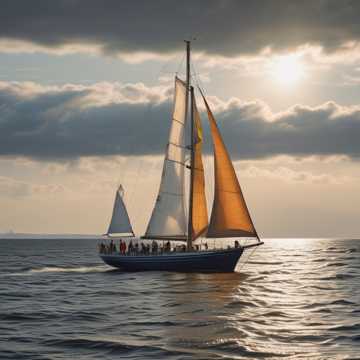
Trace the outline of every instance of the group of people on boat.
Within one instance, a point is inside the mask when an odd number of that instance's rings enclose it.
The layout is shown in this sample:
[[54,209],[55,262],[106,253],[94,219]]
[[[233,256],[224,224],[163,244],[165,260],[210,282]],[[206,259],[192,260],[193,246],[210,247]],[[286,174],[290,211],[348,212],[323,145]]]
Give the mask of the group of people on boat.
[[[98,246],[98,249],[101,254],[111,254],[134,255],[150,255],[167,253],[174,252],[186,252],[186,244],[178,245],[172,247],[170,241],[164,242],[160,245],[154,239],[151,243],[137,242],[133,242],[131,239],[128,244],[124,240],[120,239],[117,247],[113,239],[108,243],[102,241]],[[198,245],[194,245],[193,251],[208,250],[208,244],[206,243],[202,245],[202,247]]]

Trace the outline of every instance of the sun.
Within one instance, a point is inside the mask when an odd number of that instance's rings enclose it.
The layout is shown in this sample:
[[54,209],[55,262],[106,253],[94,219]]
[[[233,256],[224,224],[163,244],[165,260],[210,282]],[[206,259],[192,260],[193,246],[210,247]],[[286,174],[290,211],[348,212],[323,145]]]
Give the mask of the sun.
[[303,64],[297,55],[283,55],[285,56],[280,56],[275,59],[274,60],[271,67],[271,74],[276,80],[284,85],[293,85],[299,82],[304,76],[305,69]]

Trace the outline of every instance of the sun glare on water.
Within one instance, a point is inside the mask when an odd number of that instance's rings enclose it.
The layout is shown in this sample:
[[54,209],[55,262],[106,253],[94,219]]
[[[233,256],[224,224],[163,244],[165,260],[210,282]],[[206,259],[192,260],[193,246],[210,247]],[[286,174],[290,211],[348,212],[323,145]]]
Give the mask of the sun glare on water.
[[284,55],[286,56],[281,56],[275,59],[272,64],[271,69],[271,73],[274,78],[279,82],[285,85],[293,85],[299,82],[304,76],[304,66],[298,56],[294,55]]

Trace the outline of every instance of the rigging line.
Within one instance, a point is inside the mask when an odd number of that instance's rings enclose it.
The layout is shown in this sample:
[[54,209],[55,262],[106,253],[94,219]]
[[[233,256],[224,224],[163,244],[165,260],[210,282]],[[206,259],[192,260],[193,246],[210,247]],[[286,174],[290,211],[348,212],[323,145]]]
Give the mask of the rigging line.
[[198,80],[195,78],[195,81],[198,89],[203,97],[206,97],[205,94],[204,86],[203,85],[201,86]]
[[[192,80],[196,83],[197,87],[202,89],[203,90],[204,90],[204,86],[201,79],[199,75],[201,75],[201,73],[197,73],[196,72],[192,73]],[[201,82],[201,87],[200,85]]]
[[200,78],[200,77],[197,76],[198,72],[197,70],[197,66],[196,62],[192,59],[192,66],[195,71],[194,74],[194,79],[196,83],[198,88],[200,89],[203,94],[205,94],[204,87],[204,86]]
[[186,146],[182,146],[178,144],[176,144],[172,142],[168,142],[168,145],[170,145],[180,148],[188,150]]
[[166,156],[165,160],[168,161],[173,162],[179,164],[183,166],[186,166],[186,164],[182,162],[168,158]]
[[177,71],[175,72],[176,74],[177,75],[181,69],[182,66],[184,61],[185,57],[186,54],[184,52],[181,60],[177,68]]
[[[144,160],[140,159],[138,161],[138,166],[137,166],[135,183],[132,190],[131,194],[129,198],[129,209],[133,207],[134,207],[135,197],[135,193],[138,187],[138,183],[140,178],[142,178],[141,173],[144,166],[142,166]],[[134,216],[133,220],[134,219],[138,217],[139,210],[140,208],[138,205],[133,211]],[[130,220],[132,227],[134,226],[134,223]],[[133,230],[135,233],[134,229],[134,227]]]
[[201,168],[193,167],[193,170],[200,171],[200,172],[204,172],[205,171]]
[[[127,193],[126,188],[126,186],[124,186],[124,179],[126,179],[129,168],[129,156],[120,155],[122,158],[121,172],[119,172],[116,191],[121,186],[119,185],[123,186],[124,190],[125,190],[125,194]],[[133,149],[133,144],[130,145],[129,153],[131,154]],[[130,197],[128,196],[126,196],[129,201],[130,203]]]
[[167,71],[167,69],[164,69],[169,65],[169,61],[168,61],[164,63],[156,75],[156,77],[155,77],[158,82],[160,77],[163,74],[173,74],[173,71]]
[[[195,71],[191,73],[195,76],[199,76],[205,74],[206,74],[207,76],[208,72],[199,72]],[[195,67],[194,69],[196,70]],[[194,68],[194,65],[193,66]]]
[[184,126],[186,125],[182,122],[174,118],[171,119],[176,122],[182,124],[180,125]]
[[[204,96],[205,96],[205,88],[203,83],[200,77],[197,77],[197,75],[202,75],[196,69],[198,65],[195,61],[194,59],[191,60],[192,64],[192,68],[193,67],[195,71],[194,73],[195,77],[195,81],[197,85],[198,88],[200,89]],[[217,73],[219,73],[219,70],[217,70]],[[222,70],[221,72],[225,71],[226,70]]]
[[218,191],[224,192],[227,193],[239,194],[241,192],[237,191],[232,191],[220,189]]
[[[161,67],[155,77],[156,80],[159,81],[160,75],[165,74],[174,74],[174,71],[167,71],[167,69],[166,68],[171,65],[172,60],[170,59],[168,59]],[[176,70],[175,74],[179,74],[178,73],[184,61],[185,55],[184,53],[177,67],[177,72]],[[176,62],[174,63],[175,67],[176,67]]]
[[183,194],[181,193],[175,193],[163,191],[161,191],[160,194],[165,194],[173,196],[183,196]]
[[171,73],[169,72],[164,70],[165,68],[168,64],[166,63],[164,63],[160,69],[157,75],[156,74],[156,79],[159,80],[160,75],[164,73]]
[[[215,188],[214,181],[214,165],[212,159],[208,156],[204,156],[204,176],[206,177],[207,185],[205,188],[206,196],[209,200],[207,203],[207,208],[209,215],[211,212],[211,205],[214,200],[214,186]],[[195,71],[191,74],[191,78],[193,79],[201,93],[201,94],[205,94],[204,87],[201,80],[197,75],[198,74],[196,62],[192,58],[191,63],[191,67]]]

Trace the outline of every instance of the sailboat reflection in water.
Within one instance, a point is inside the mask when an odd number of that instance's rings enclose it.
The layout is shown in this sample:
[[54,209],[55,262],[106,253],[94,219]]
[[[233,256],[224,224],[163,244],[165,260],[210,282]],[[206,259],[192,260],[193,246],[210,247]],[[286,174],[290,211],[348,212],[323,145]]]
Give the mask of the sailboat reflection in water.
[[[168,245],[161,247],[161,251],[135,251],[104,253],[99,253],[104,262],[112,266],[128,271],[142,271],[147,270],[193,272],[233,272],[240,257],[245,249],[263,244],[260,240],[253,224],[232,163],[210,108],[202,92],[200,92],[206,107],[212,138],[214,153],[214,172],[215,180],[213,205],[209,223],[206,203],[204,169],[202,159],[203,136],[200,117],[194,95],[194,89],[190,83],[190,42],[186,40],[187,59],[186,82],[175,76],[175,96],[173,117],[163,167],[159,193],[146,231],[142,239],[160,241]],[[108,233],[116,233],[135,238],[123,199],[122,188],[117,191],[112,218]],[[205,249],[195,250],[194,241],[200,237],[219,239],[226,238],[235,238],[234,246],[226,249]],[[190,111],[190,145],[185,144],[185,131]],[[171,251],[170,242],[184,242],[183,251]],[[189,190],[185,189],[185,171],[190,171]],[[240,238],[254,239],[252,243],[240,246]],[[189,161],[185,161],[185,155],[190,152]],[[187,209],[186,210],[185,193],[188,193]]]

